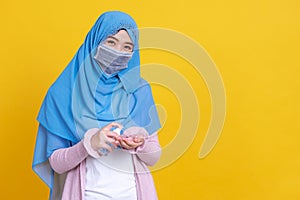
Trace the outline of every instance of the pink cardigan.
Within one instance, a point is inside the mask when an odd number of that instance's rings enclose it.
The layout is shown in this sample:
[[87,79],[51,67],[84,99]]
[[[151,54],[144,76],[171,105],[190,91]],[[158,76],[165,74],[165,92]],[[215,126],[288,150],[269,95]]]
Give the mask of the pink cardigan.
[[[87,131],[83,140],[71,147],[67,148],[59,149],[53,152],[49,159],[50,165],[55,172],[54,175],[54,186],[52,190],[52,199],[73,200],[83,200],[85,191],[85,180],[86,170],[85,159],[89,155],[95,158],[101,156],[91,148],[90,140],[93,134],[95,134],[99,129],[94,128]],[[138,200],[156,200],[157,198],[156,192],[152,176],[147,166],[152,166],[157,162],[161,154],[161,149],[158,140],[157,134],[155,133],[149,136],[145,129],[140,127],[132,127],[124,131],[126,132],[123,134],[129,136],[137,133],[143,133],[146,137],[145,143],[133,151],[129,151],[133,156],[133,161],[135,172],[137,194]]]

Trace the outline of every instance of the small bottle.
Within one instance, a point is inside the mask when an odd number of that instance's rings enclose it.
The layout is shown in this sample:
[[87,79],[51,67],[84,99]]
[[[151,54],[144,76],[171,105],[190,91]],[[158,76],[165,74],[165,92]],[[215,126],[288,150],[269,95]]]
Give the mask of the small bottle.
[[[124,131],[121,129],[116,127],[112,127],[111,130],[112,131],[118,134],[118,135],[122,135]],[[109,152],[108,150],[104,148],[101,148],[98,150],[101,155],[103,156],[107,156]],[[114,149],[115,148],[113,144],[109,143],[106,143]],[[120,148],[119,146],[116,148]]]

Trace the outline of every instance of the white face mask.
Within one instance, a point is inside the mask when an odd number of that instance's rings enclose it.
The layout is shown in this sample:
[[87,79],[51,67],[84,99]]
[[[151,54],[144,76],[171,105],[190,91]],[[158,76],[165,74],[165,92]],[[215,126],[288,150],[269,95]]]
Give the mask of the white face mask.
[[108,75],[113,75],[124,69],[128,68],[128,63],[131,58],[133,53],[131,52],[124,52],[118,51],[107,46],[103,44],[100,44],[94,57],[94,58],[100,66],[103,72],[104,72]]

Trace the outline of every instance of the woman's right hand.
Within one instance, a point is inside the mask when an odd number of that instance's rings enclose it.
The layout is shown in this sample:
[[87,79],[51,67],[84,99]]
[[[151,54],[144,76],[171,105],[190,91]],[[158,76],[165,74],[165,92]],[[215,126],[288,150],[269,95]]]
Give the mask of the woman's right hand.
[[116,133],[112,131],[111,130],[112,127],[116,127],[121,129],[123,128],[121,124],[114,122],[111,123],[105,126],[92,136],[91,141],[91,145],[94,150],[97,151],[102,148],[106,149],[110,152],[112,151],[112,147],[107,143],[111,143],[115,147],[119,144],[120,136]]

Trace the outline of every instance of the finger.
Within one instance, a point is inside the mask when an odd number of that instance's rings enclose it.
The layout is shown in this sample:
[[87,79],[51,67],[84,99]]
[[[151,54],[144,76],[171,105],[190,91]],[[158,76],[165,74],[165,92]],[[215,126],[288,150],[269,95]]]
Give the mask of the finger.
[[119,145],[120,145],[120,143],[117,139],[113,144],[115,148]]
[[116,133],[109,131],[105,133],[102,137],[103,138],[102,140],[103,142],[107,142],[113,144],[115,147],[116,145],[114,144],[119,144],[120,136],[119,137]]
[[103,128],[104,129],[108,131],[111,130],[112,127],[117,127],[121,129],[124,127],[122,125],[116,122],[112,122],[110,123]]
[[124,149],[128,149],[129,148],[125,142],[124,141],[120,141],[120,146]]
[[116,140],[114,138],[108,137],[107,137],[105,142],[111,143],[115,143]]
[[126,144],[128,146],[132,148],[135,148],[137,145],[137,143],[132,140],[134,139],[130,138],[125,138],[124,141]]
[[133,141],[137,143],[144,142],[144,137],[135,136],[133,139]]
[[126,142],[122,140],[121,142],[120,140],[120,146],[125,149],[129,149],[128,150],[132,148],[131,146],[130,148],[130,146],[126,144]]
[[125,141],[127,142],[125,143],[133,148],[139,147],[139,146],[143,145],[144,141],[144,138],[138,138],[136,139],[140,141],[136,141],[135,142],[136,138],[134,138],[131,140]]
[[109,138],[114,138],[115,140],[119,140],[120,136],[116,133],[112,131],[107,131],[105,135]]
[[122,137],[118,135],[115,137],[115,140],[119,141],[122,140]]

